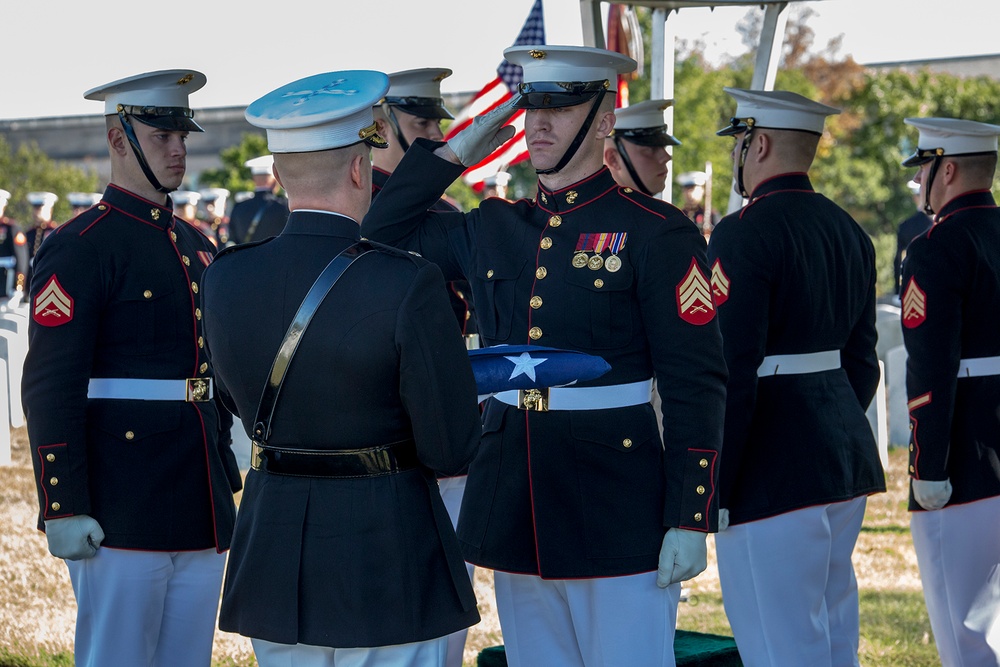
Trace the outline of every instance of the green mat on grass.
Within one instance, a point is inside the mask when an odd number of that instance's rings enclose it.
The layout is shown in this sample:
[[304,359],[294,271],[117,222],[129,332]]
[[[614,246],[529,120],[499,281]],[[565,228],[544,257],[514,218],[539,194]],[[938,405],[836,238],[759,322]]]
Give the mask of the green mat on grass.
[[[735,642],[732,637],[681,630],[677,630],[675,636],[675,654],[678,667],[742,667],[742,662],[739,657]],[[507,663],[503,646],[488,647],[479,653],[477,667],[506,667]]]

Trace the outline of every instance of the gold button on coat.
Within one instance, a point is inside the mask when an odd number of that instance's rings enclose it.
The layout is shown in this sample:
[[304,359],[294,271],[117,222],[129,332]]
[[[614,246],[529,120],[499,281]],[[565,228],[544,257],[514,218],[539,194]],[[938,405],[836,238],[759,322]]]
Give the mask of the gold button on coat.
[[177,236],[175,232],[171,231],[169,235],[172,241],[176,242],[177,238]]
[[49,462],[53,462],[56,460],[56,456],[54,454],[50,453],[46,455],[46,460]]
[[190,266],[190,260],[188,256],[185,255],[181,257],[183,262],[186,266]]
[[694,521],[699,522],[701,521],[703,517],[702,513],[699,512],[694,514]]
[[622,443],[624,448],[629,448],[631,447],[633,443],[631,439],[627,438],[625,438]]
[[542,336],[542,332],[541,328],[537,327],[532,327],[529,331],[529,337],[533,340],[539,340]]
[[144,298],[148,299],[152,297],[152,292],[149,290],[145,290],[143,293]]
[[51,486],[55,486],[58,485],[59,481],[57,477],[54,477],[50,478],[49,482]]
[[536,269],[535,275],[537,279],[544,279],[547,274],[547,270],[545,266],[541,266]]
[[135,435],[133,431],[130,430],[125,432],[125,439],[130,440],[134,439]]
[[53,511],[58,511],[62,508],[61,507],[60,503],[56,502],[52,502],[50,506]]
[[699,466],[703,468],[707,468],[708,464],[708,463],[707,459],[702,458],[699,462]]
[[562,224],[562,219],[560,215],[553,215],[548,219],[548,224],[552,227],[558,227]]
[[540,247],[543,249],[547,249],[551,248],[552,244],[552,239],[549,237],[543,237],[540,243]]
[[191,288],[194,293],[198,293],[198,286],[196,282],[192,282],[191,284]]
[[494,274],[494,271],[491,269],[489,269],[486,274],[487,278],[492,278]]
[[696,492],[699,496],[704,494],[706,490],[704,486],[700,485],[696,487]]
[[604,286],[604,282],[602,279],[598,278],[599,279],[595,279],[594,284],[596,288],[601,288]]
[[536,309],[540,308],[543,303],[542,297],[536,295],[531,298],[529,302],[531,308]]
[[199,348],[203,348],[204,346],[204,338],[201,336],[199,336],[198,339],[198,344]]
[[195,314],[197,320],[201,320],[202,316],[202,312],[201,312],[200,308],[196,308],[195,313]]
[[207,371],[208,367],[208,366],[207,362],[203,362],[200,366],[199,368],[199,372],[201,373],[205,373]]

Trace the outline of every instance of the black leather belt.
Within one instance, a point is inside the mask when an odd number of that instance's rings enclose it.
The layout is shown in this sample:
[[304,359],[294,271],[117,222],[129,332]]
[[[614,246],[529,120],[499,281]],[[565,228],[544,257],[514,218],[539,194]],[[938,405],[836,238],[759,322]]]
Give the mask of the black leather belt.
[[419,466],[413,439],[378,447],[347,450],[304,450],[262,445],[256,441],[252,441],[251,464],[252,469],[278,475],[319,478],[354,478],[386,475],[413,469]]

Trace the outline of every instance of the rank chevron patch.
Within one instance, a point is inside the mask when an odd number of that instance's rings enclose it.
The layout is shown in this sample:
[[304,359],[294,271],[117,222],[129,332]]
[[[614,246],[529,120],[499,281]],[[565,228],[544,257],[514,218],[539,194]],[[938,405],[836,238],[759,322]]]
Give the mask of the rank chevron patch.
[[718,306],[724,303],[728,298],[730,287],[730,281],[723,269],[721,264],[721,260],[717,259],[712,267],[711,276],[711,289],[715,304]]
[[926,294],[919,287],[914,277],[911,278],[904,292],[902,300],[902,323],[905,328],[914,328],[920,325],[926,320],[927,300]]
[[53,275],[42,290],[36,295],[33,310],[33,320],[40,325],[50,327],[58,326],[70,322],[73,318],[73,309],[74,301],[59,283],[57,277]]
[[677,303],[679,316],[685,321],[695,325],[704,325],[713,319],[715,312],[710,285],[708,280],[700,269],[695,259],[692,258],[690,268],[685,276],[676,288]]

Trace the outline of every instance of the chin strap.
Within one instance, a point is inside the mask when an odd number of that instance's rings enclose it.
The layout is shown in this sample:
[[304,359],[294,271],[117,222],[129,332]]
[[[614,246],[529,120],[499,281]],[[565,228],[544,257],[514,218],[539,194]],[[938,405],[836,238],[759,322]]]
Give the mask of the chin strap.
[[592,106],[579,131],[573,141],[556,166],[550,169],[536,170],[537,175],[544,175],[558,172],[567,165],[576,153],[588,133],[597,114],[600,105],[607,91],[602,89],[598,93],[594,99]]
[[616,135],[613,139],[618,153],[622,159],[628,173],[639,190],[643,193],[649,196],[653,196],[653,193],[645,186],[634,167],[628,155],[624,145],[624,141]]
[[397,139],[401,148],[404,153],[409,149],[409,144],[404,137],[397,118],[393,110],[392,106],[387,103],[383,103],[382,107],[386,117],[392,129],[393,133]]
[[738,194],[745,198],[749,198],[749,194],[746,190],[744,182],[744,173],[745,163],[750,144],[753,138],[753,132],[755,121],[753,118],[747,118],[745,122],[748,127],[743,136],[737,168],[737,179],[736,186]]
[[928,216],[932,216],[936,213],[931,207],[931,189],[943,157],[939,155],[934,157],[926,179],[923,182],[923,210]]
[[123,107],[119,104],[118,109],[118,116],[123,127],[126,136],[139,165],[150,184],[158,191],[165,194],[168,194],[174,190],[165,187],[160,183],[153,173],[147,162],[143,151],[128,116],[125,112]]

